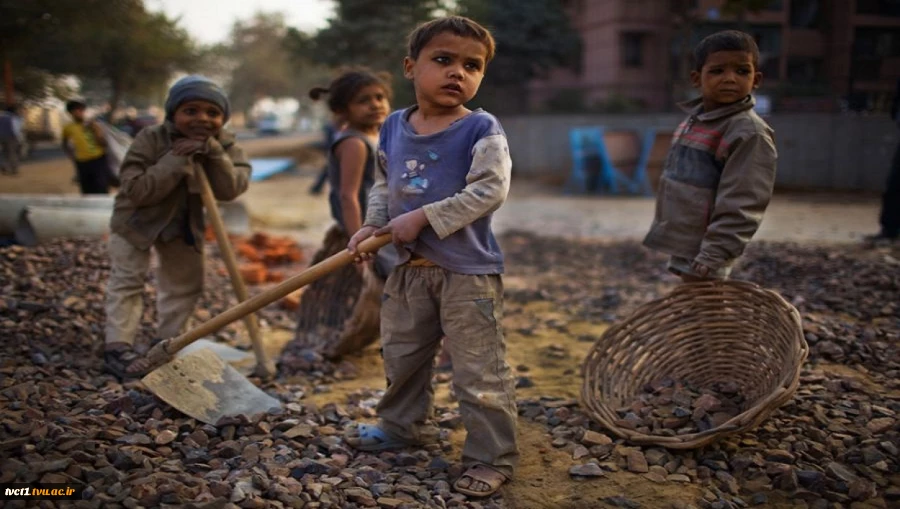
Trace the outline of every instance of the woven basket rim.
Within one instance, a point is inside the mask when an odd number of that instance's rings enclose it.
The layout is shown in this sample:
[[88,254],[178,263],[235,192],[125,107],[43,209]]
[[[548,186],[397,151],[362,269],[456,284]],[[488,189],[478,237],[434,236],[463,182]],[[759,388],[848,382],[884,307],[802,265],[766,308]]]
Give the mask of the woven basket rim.
[[[656,445],[674,449],[693,449],[713,442],[727,435],[742,432],[756,427],[782,405],[789,401],[799,386],[802,367],[809,355],[809,348],[803,333],[800,312],[777,292],[749,281],[735,280],[682,283],[667,294],[640,305],[627,316],[619,320],[608,328],[594,344],[581,367],[583,382],[578,402],[591,418],[616,435],[638,445]],[[593,395],[591,382],[594,375],[587,361],[597,352],[598,346],[628,327],[633,319],[649,309],[654,309],[664,302],[680,296],[687,292],[696,293],[705,290],[715,290],[723,287],[749,292],[771,300],[786,312],[789,318],[792,351],[789,358],[793,360],[789,368],[781,372],[774,390],[755,401],[753,405],[718,426],[705,431],[682,435],[670,436],[647,434],[624,428],[598,414],[595,409],[602,409],[613,416],[616,412]]]

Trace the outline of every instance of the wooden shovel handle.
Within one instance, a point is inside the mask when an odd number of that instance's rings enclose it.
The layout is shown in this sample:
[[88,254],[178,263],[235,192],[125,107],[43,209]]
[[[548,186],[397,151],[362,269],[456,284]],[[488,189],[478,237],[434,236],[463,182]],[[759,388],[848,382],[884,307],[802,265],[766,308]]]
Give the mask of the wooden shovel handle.
[[[197,327],[175,338],[166,339],[158,344],[148,352],[147,356],[152,364],[163,364],[173,355],[199,338],[206,336],[237,320],[270,304],[336,270],[353,262],[354,255],[347,250],[343,250],[293,276],[274,287],[248,299],[206,321]],[[371,237],[358,244],[358,251],[364,253],[372,253],[391,242],[391,234],[387,234],[376,237]]]
[[[217,203],[204,169],[197,168],[194,175],[200,185],[201,197],[216,238],[223,259],[227,268],[233,288],[239,303],[248,300],[249,296],[245,283],[238,269],[238,263],[227,234],[227,231],[218,208]],[[268,359],[263,344],[256,316],[252,313],[248,313],[243,319],[249,335],[257,362],[256,373],[262,378],[267,379],[272,377],[277,373],[274,364]]]

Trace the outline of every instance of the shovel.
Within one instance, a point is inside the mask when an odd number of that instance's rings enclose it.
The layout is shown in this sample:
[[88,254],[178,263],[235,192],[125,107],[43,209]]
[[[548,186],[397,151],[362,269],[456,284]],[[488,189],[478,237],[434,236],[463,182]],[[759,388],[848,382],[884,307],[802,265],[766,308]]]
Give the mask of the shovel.
[[[200,185],[202,201],[207,212],[234,289],[238,302],[246,301],[249,297],[247,289],[238,269],[238,264],[212,190],[205,172],[202,169],[194,173]],[[267,358],[257,320],[255,315],[251,313],[244,317],[244,322],[251,340],[257,363],[254,371],[255,375],[264,380],[268,380],[274,377],[276,373],[274,362]]]
[[[353,262],[354,255],[347,250],[343,250],[295,275],[272,288],[241,302],[177,337],[164,339],[148,351],[145,356],[154,370],[141,380],[149,390],[178,410],[203,422],[215,425],[220,418],[261,413],[280,406],[279,402],[264,393],[234,369],[208,350],[202,350],[172,360],[177,352],[201,338],[272,303],[332,272]],[[371,237],[359,244],[358,251],[364,253],[373,253],[391,241],[391,234]]]

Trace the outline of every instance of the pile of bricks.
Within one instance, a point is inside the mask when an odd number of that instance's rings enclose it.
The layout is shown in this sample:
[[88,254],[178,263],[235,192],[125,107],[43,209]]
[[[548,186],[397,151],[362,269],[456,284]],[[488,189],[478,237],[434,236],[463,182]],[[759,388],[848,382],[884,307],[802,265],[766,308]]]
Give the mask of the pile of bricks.
[[232,236],[231,239],[236,255],[241,262],[238,269],[247,285],[256,285],[268,282],[281,282],[287,277],[283,270],[273,270],[275,267],[302,262],[304,258],[303,252],[295,241],[288,237],[273,236],[263,233],[256,233],[249,237]]
[[[277,269],[286,265],[298,264],[305,261],[305,256],[297,242],[286,236],[273,236],[265,233],[257,232],[250,236],[228,235],[239,263],[239,272],[247,285],[257,285],[265,283],[278,283],[287,278],[286,271]],[[298,308],[303,287],[281,299],[280,304],[286,309],[293,310]],[[215,235],[211,228],[207,228],[205,235],[207,241],[215,243]],[[221,275],[228,274],[222,269]]]

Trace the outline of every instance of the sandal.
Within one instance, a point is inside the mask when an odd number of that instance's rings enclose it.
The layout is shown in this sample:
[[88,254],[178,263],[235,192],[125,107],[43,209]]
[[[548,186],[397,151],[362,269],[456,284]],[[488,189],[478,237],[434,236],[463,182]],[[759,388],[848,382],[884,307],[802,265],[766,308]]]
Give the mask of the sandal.
[[132,346],[124,343],[120,343],[113,347],[107,346],[103,353],[104,365],[105,370],[121,379],[125,379],[142,377],[150,369],[134,369],[135,364],[140,364],[141,356],[135,352]]
[[[457,480],[453,486],[456,491],[462,494],[473,497],[487,497],[492,495],[497,492],[502,485],[508,480],[504,474],[486,465],[480,464],[475,464],[466,470]],[[487,486],[487,490],[478,491],[471,489],[477,482]],[[460,484],[468,478],[468,484],[464,486]]]
[[344,437],[345,441],[352,447],[358,450],[366,452],[371,452],[403,448],[413,445],[411,443],[389,434],[377,425],[359,424],[355,427],[356,431],[355,435],[347,433]]

